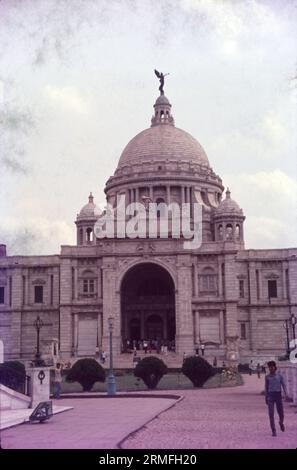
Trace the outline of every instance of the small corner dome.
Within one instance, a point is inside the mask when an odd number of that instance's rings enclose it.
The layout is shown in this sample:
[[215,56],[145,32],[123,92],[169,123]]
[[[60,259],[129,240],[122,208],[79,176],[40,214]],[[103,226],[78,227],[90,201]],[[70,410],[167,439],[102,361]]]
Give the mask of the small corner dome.
[[215,215],[223,215],[227,214],[234,215],[238,215],[243,216],[243,212],[241,208],[239,206],[236,201],[231,198],[231,193],[229,189],[230,188],[227,188],[226,195],[225,199],[220,203],[215,212]]
[[92,193],[90,193],[88,200],[89,198],[89,200],[87,204],[83,206],[80,212],[77,217],[77,220],[95,218],[93,219],[97,219],[101,214],[101,212],[99,209],[94,203],[94,199]]

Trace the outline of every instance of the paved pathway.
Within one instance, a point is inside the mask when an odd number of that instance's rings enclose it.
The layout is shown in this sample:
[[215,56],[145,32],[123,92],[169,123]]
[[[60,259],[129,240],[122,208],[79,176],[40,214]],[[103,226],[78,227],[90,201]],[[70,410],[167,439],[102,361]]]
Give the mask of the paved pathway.
[[163,413],[158,417],[131,437],[124,441],[121,448],[154,449],[169,448],[173,449],[254,448],[297,448],[297,419],[296,408],[292,407],[289,403],[285,403],[285,418],[286,430],[283,434],[279,429],[276,438],[271,436],[267,411],[264,398],[260,393],[264,386],[264,376],[260,379],[244,375],[245,385],[241,387],[203,390],[183,390],[185,399],[176,404],[176,406]]
[[177,400],[164,398],[86,398],[76,399],[70,399],[54,400],[55,404],[74,407],[73,409],[59,415],[55,415],[48,421],[42,424],[33,424],[27,423],[1,431],[1,442],[3,449],[15,449],[28,448],[32,449],[45,448],[86,448],[93,449],[116,448],[118,443],[129,434],[145,424],[159,413],[173,404]]
[[[144,427],[123,442],[122,448],[158,448],[180,449],[219,448],[297,448],[297,418],[296,409],[285,403],[285,414],[286,432],[282,434],[279,430],[276,439],[271,436],[264,397],[259,394],[264,384],[263,376],[260,381],[256,376],[244,376],[246,384],[241,387],[201,390],[185,390],[181,393],[186,397],[174,406],[168,409],[175,401],[170,399],[154,398],[108,398],[64,399],[59,401],[59,405],[73,406],[74,409],[55,416],[45,424],[23,424],[14,428],[7,429],[2,432],[2,448],[115,448],[120,441],[130,433],[147,423]],[[167,410],[148,423],[154,417],[165,409]]]

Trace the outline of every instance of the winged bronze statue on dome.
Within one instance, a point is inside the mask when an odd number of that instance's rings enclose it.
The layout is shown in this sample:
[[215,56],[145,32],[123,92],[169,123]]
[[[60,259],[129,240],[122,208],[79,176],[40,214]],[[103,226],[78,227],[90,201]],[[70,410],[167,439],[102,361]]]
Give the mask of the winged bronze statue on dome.
[[169,73],[163,74],[162,72],[158,72],[155,68],[154,71],[160,82],[159,91],[160,91],[160,95],[164,95],[164,91],[163,89],[165,80],[165,76],[169,75]]

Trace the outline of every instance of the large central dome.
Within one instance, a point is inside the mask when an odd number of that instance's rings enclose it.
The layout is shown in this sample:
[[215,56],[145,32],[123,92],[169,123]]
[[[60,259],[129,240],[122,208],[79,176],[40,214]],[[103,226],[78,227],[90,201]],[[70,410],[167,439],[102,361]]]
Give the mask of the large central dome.
[[155,125],[141,132],[130,141],[122,152],[119,162],[119,167],[128,164],[139,163],[143,160],[159,161],[168,159],[173,160],[186,161],[196,163],[203,165],[209,166],[209,162],[206,154],[199,142],[188,133],[171,125],[161,125]]
[[157,99],[154,106],[155,113],[152,119],[151,127],[141,132],[132,139],[125,148],[122,153],[117,168],[145,161],[158,162],[167,160],[174,161],[195,163],[200,165],[209,166],[209,162],[205,152],[201,145],[188,133],[174,126],[174,120],[171,114],[171,105],[168,99],[165,95],[161,95]]

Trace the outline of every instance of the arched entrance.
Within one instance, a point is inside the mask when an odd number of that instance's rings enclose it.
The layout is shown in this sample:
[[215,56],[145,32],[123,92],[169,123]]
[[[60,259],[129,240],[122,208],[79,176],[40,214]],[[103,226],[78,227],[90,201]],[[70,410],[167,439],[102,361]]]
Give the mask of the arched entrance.
[[157,344],[166,344],[172,349],[174,349],[175,335],[175,290],[174,283],[171,276],[165,268],[153,263],[142,263],[131,268],[125,275],[121,285],[121,331],[124,350],[127,344],[134,345],[138,348],[142,340],[150,341],[153,347],[157,347]]

